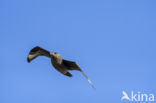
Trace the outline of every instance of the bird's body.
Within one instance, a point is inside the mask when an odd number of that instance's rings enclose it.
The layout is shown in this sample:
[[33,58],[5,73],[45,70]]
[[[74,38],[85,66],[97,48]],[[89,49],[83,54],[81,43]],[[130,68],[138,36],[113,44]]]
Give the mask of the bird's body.
[[60,72],[65,75],[68,71],[68,69],[64,64],[63,66],[62,60],[58,61],[60,60],[56,61],[53,59],[51,59],[51,62],[55,69],[59,71]]
[[93,87],[94,89],[94,87],[91,82],[87,76],[78,65],[76,62],[70,61],[63,59],[59,53],[55,52],[51,53],[48,51],[38,46],[37,46],[33,48],[30,52],[28,56],[27,61],[30,62],[34,59],[39,56],[46,56],[50,58],[51,60],[51,62],[55,69],[61,73],[69,77],[72,77],[72,74],[68,71],[71,70],[77,70],[83,73],[85,77],[86,77],[88,81],[91,85]]
[[64,74],[65,74],[69,71],[68,70],[62,63],[63,59],[62,58],[58,53],[54,52],[55,53],[52,53],[51,57],[52,55],[51,62],[55,69]]

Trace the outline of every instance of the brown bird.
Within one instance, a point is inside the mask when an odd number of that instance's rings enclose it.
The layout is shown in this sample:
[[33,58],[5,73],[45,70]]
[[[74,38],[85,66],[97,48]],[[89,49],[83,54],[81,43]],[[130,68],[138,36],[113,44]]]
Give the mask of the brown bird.
[[69,77],[72,77],[72,74],[68,71],[71,70],[77,70],[83,73],[83,74],[86,78],[91,86],[95,89],[95,88],[88,77],[87,76],[79,66],[76,62],[70,61],[63,59],[59,53],[55,52],[50,53],[50,52],[38,46],[34,47],[29,53],[28,58],[27,56],[27,61],[30,62],[34,59],[39,56],[45,56],[50,58],[51,60],[51,62],[55,69],[62,73],[63,74]]

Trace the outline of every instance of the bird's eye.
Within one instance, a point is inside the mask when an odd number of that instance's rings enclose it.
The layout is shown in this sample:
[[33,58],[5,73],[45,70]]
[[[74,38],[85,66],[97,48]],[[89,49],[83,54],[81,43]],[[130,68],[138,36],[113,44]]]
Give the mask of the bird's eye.
[[57,54],[57,52],[54,52],[54,54]]

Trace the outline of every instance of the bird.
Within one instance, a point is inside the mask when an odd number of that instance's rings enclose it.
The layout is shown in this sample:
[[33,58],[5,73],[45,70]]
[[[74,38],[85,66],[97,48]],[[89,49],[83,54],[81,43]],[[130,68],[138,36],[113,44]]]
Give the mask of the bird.
[[51,59],[51,62],[54,68],[61,73],[69,77],[72,77],[72,74],[68,71],[72,70],[76,70],[82,72],[82,73],[88,81],[91,86],[95,89],[94,85],[92,83],[85,73],[84,72],[76,62],[67,60],[62,58],[62,56],[57,52],[49,52],[48,50],[44,49],[39,46],[35,46],[35,47],[31,49],[28,55],[27,60],[29,64],[32,60],[33,60],[39,56],[45,56]]

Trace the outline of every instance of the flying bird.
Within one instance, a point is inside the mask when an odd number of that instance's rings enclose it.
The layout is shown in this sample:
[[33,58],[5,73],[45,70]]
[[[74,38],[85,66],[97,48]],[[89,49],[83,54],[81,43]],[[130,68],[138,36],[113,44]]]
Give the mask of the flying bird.
[[34,47],[29,53],[28,58],[27,56],[27,61],[30,62],[36,58],[36,57],[41,56],[45,56],[51,59],[51,62],[55,69],[61,73],[69,77],[72,77],[72,74],[68,71],[73,70],[77,70],[83,73],[83,74],[86,78],[91,86],[95,89],[95,88],[90,80],[87,76],[79,66],[76,62],[63,59],[61,55],[59,53],[55,52],[50,53],[50,52],[38,46]]

